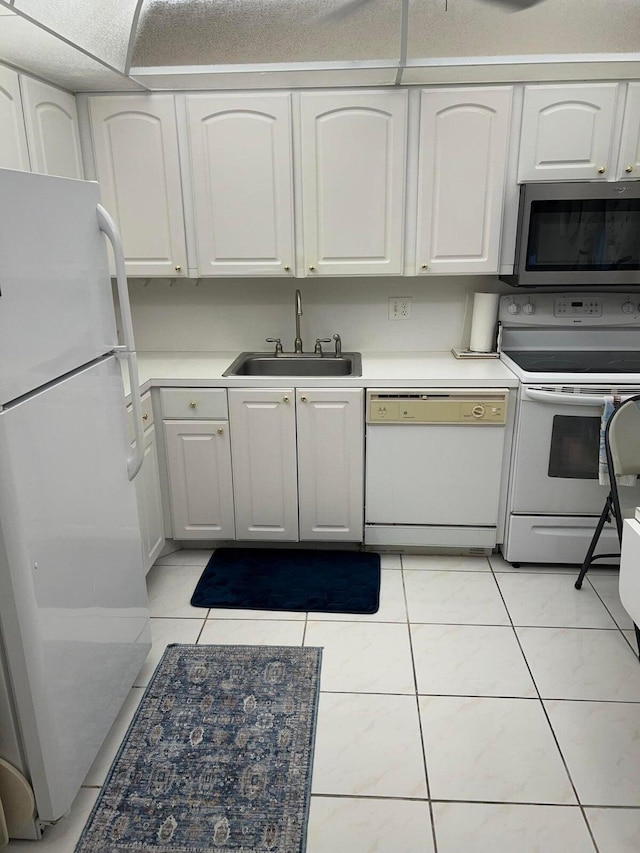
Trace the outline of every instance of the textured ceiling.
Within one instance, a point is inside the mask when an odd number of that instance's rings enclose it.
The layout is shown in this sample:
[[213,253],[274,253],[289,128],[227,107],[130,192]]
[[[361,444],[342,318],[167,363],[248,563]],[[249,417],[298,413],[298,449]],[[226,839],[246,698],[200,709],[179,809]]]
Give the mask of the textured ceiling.
[[384,59],[398,59],[401,47],[401,0],[370,0],[351,14],[336,19],[331,16],[345,4],[344,0],[213,0],[152,0],[143,4],[132,60],[133,67],[190,65],[251,64],[294,62],[315,62]]
[[139,0],[63,0],[15,0],[14,8],[32,20],[51,30],[76,46],[98,58],[111,67],[120,71],[125,71],[129,43]]
[[410,0],[407,53],[409,59],[431,57],[572,54],[632,53],[640,51],[640,0],[545,0],[537,5],[514,12],[502,5],[488,0],[449,0],[446,4],[437,0]]
[[[126,90],[137,86],[136,79],[149,88],[167,89],[347,85],[387,85],[400,83],[559,79],[578,79],[582,69],[591,78],[640,78],[640,0],[544,0],[515,12],[506,4],[534,2],[530,0],[13,0],[0,0],[0,60],[74,91]],[[584,66],[574,62],[583,54]]]
[[[447,57],[636,52],[640,49],[640,0],[545,0],[517,11],[498,0],[389,0],[257,0],[144,0],[135,42],[132,65],[138,67],[336,61]],[[404,51],[402,38],[403,6],[408,9],[406,40]]]

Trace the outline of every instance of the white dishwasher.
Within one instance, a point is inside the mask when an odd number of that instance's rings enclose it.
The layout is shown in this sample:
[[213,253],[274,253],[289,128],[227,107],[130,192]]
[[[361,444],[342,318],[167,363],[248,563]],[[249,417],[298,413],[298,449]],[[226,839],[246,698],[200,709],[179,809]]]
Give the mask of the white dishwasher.
[[509,389],[482,389],[368,390],[366,418],[365,544],[383,546],[415,546],[461,549],[490,549],[495,547]]

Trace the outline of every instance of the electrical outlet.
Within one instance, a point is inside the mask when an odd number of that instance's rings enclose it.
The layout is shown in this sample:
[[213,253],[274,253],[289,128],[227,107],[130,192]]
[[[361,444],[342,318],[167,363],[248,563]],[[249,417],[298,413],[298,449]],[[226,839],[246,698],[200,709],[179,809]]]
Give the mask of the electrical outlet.
[[388,313],[389,320],[403,320],[410,319],[411,315],[411,311],[412,297],[390,297]]

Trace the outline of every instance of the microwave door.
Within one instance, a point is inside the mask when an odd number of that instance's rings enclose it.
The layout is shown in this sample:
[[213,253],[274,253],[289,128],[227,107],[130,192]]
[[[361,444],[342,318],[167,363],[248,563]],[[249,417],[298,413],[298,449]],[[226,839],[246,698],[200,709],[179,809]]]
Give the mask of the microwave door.
[[640,285],[640,187],[637,182],[624,182],[616,184],[545,183],[522,185],[521,190],[513,274],[500,277],[514,286],[589,286]]

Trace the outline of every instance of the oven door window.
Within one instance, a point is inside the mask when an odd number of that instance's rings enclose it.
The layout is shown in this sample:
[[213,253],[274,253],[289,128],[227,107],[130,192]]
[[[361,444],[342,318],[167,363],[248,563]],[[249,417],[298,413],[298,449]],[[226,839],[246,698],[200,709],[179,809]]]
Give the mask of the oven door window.
[[592,199],[588,200],[548,200],[531,202],[526,262],[526,269],[532,271],[586,271],[630,270],[640,269],[640,199]]
[[553,420],[548,470],[548,476],[554,478],[585,479],[598,479],[598,466],[600,418],[594,417],[555,415]]

